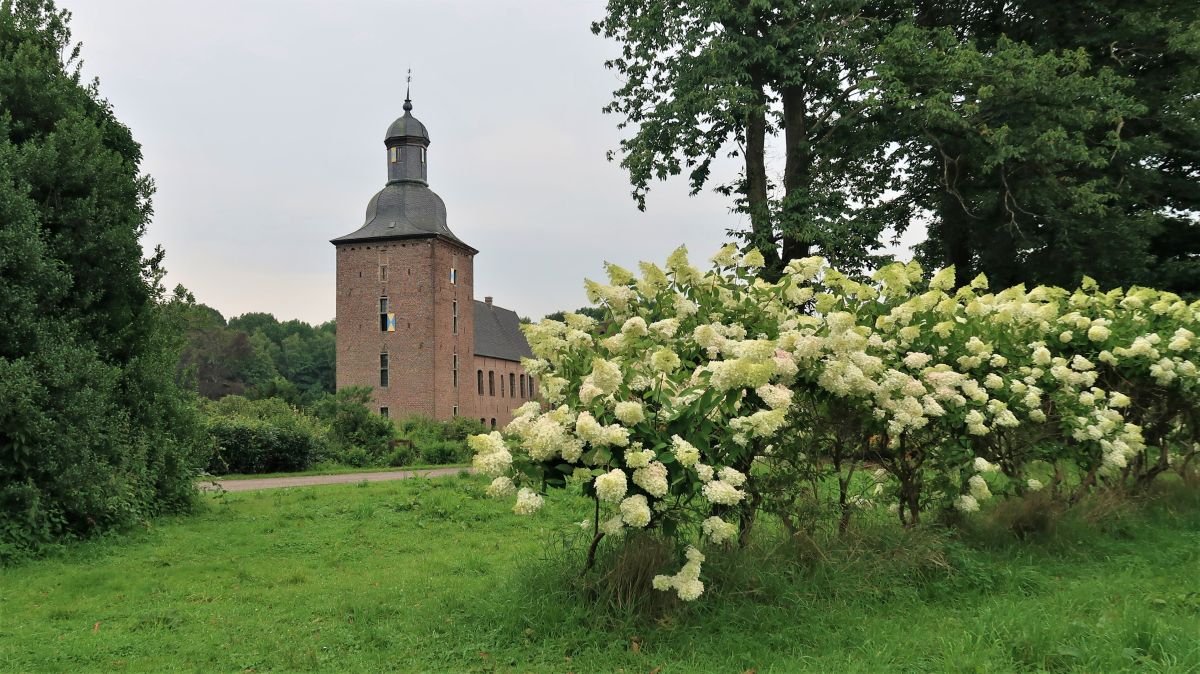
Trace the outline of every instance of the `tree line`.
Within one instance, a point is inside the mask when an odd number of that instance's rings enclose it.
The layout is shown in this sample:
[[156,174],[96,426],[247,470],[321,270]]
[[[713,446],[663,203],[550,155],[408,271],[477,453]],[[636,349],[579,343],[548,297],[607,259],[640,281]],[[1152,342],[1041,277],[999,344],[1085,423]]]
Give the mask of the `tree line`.
[[295,406],[307,405],[335,390],[335,322],[329,321],[315,326],[298,320],[279,321],[271,313],[253,312],[225,319],[217,309],[196,302],[193,295],[181,287],[176,287],[170,308],[186,338],[177,369],[177,378],[183,386],[197,390],[204,397],[215,400],[227,395],[244,395],[251,398],[279,397]]
[[[687,0],[671,3],[611,0],[592,31],[618,42],[620,54],[606,63],[623,78],[606,110],[629,132],[612,155],[629,172],[635,201],[644,209],[652,182],[685,173],[695,192],[710,186],[730,196],[735,210],[748,216],[749,228],[735,233],[766,255],[768,278],[777,278],[787,261],[818,253],[845,270],[878,268],[887,242],[920,222],[928,231],[917,258],[930,269],[954,265],[960,287],[981,272],[1003,287],[1023,282],[1074,286],[1086,274],[1106,287],[1141,284],[1184,293],[1200,290],[1200,97],[1200,4],[1178,0],[1005,0]],[[713,185],[712,162],[724,152],[741,159],[741,173],[731,182]],[[767,159],[781,148],[782,172]]]

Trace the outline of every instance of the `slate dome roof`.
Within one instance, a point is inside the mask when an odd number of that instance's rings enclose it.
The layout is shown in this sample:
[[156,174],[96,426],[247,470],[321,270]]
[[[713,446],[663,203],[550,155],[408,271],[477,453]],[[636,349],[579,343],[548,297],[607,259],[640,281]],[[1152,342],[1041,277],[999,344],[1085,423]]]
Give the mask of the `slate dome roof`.
[[369,240],[429,236],[439,236],[462,242],[448,229],[446,208],[442,199],[427,186],[421,183],[404,181],[389,183],[370,200],[366,210],[364,225],[356,231],[333,240],[334,244]]
[[406,99],[404,106],[404,114],[398,118],[389,126],[385,139],[386,140],[403,137],[415,137],[422,138],[429,142],[429,136],[425,125],[411,115],[412,106],[411,101]]

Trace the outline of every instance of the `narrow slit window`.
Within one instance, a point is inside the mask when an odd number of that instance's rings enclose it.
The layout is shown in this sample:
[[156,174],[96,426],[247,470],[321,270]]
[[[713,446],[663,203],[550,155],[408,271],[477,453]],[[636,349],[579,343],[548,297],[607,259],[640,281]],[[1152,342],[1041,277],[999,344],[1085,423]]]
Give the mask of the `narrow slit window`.
[[391,147],[389,150],[389,159],[390,163],[397,163],[399,160],[399,147]]
[[389,386],[389,355],[386,353],[380,353],[380,369],[379,373],[380,387],[385,388]]
[[484,393],[484,386],[483,371],[478,369],[477,374],[477,383],[478,393],[481,397]]
[[389,331],[389,304],[387,296],[380,296],[379,303],[380,327],[381,332],[385,332]]
[[455,352],[452,357],[452,385],[455,389],[458,387],[458,356]]
[[515,373],[509,373],[509,397],[516,397],[515,386]]
[[457,278],[457,269],[452,267],[450,270],[450,281],[451,285],[456,284]]
[[520,390],[520,396],[522,399],[526,398],[526,386],[525,375],[521,374],[519,378]]
[[380,265],[379,270],[379,280],[386,283],[387,279],[388,265]]
[[457,335],[458,333],[458,323],[459,319],[458,304],[457,300],[452,301],[452,334]]
[[494,371],[488,371],[488,387],[490,396],[495,396],[495,382]]

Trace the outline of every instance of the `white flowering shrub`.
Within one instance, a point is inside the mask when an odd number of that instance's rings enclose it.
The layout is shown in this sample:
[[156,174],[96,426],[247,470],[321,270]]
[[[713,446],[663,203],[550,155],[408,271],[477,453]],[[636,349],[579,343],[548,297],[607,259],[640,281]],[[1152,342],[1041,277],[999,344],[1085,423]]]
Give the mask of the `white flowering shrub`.
[[[609,264],[610,285],[587,282],[589,298],[607,309],[604,323],[574,313],[561,322],[546,320],[525,330],[536,359],[525,362],[526,370],[541,380],[541,401],[524,404],[503,431],[471,438],[477,470],[495,477],[491,492],[498,496],[512,496],[518,483],[539,487],[561,487],[576,479],[593,500],[593,546],[606,536],[617,537],[632,529],[658,528],[670,536],[703,536],[716,543],[736,538],[741,523],[753,510],[746,491],[752,462],[787,423],[796,367],[792,355],[778,348],[782,322],[792,314],[777,288],[754,277],[763,259],[755,252],[739,257],[731,246],[720,253],[721,271],[701,272],[690,264],[682,247],[669,258],[665,269],[644,262],[641,277]],[[693,599],[700,594],[699,557],[692,555],[688,566],[663,587],[676,588],[680,598]],[[529,512],[534,501],[520,492],[514,510]]]
[[[541,380],[541,400],[523,405],[504,430],[470,438],[477,470],[494,478],[488,494],[514,500],[513,511],[529,515],[541,507],[545,490],[577,483],[591,500],[589,567],[601,539],[654,528],[683,546],[745,541],[758,511],[774,513],[791,529],[798,503],[820,501],[830,480],[837,484],[835,509],[843,528],[853,512],[881,505],[910,527],[929,509],[970,515],[990,499],[1042,489],[1075,496],[1103,484],[1140,485],[1172,466],[1186,466],[1196,455],[1197,382],[1196,351],[1200,306],[1148,288],[1102,293],[1088,280],[1077,290],[1014,287],[993,294],[982,275],[968,287],[953,289],[953,270],[943,270],[926,279],[917,264],[893,264],[878,271],[869,283],[852,279],[815,258],[792,261],[776,284],[757,278],[763,257],[727,246],[718,252],[707,272],[691,266],[682,247],[669,257],[665,269],[642,262],[640,276],[608,264],[609,284],[587,281],[588,298],[606,312],[601,322],[575,313],[525,328],[534,356],[524,367]],[[702,594],[701,551],[689,547],[682,570],[655,578],[654,586],[690,601]],[[854,480],[856,472],[870,469],[870,479]]]

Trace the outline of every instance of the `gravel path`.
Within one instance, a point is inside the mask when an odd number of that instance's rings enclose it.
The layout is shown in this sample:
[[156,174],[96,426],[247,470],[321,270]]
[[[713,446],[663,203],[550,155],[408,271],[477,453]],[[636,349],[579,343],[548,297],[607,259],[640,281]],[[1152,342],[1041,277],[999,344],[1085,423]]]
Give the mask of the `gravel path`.
[[[400,480],[415,477],[433,477],[455,475],[470,468],[455,467],[424,470],[351,473],[328,475],[231,480],[220,480],[215,483],[226,491],[233,492],[290,487],[295,487],[317,485]],[[204,482],[200,485],[202,490],[216,490],[212,482]]]

